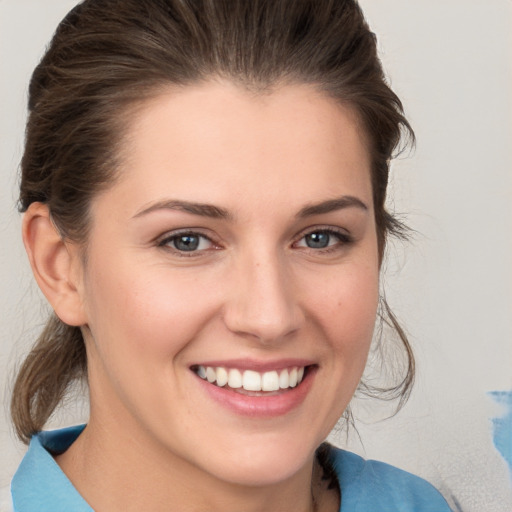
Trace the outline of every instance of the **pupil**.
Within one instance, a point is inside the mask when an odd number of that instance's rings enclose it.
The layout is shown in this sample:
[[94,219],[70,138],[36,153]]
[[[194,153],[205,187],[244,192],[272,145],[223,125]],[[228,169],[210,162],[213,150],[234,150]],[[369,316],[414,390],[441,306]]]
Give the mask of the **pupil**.
[[328,246],[330,237],[328,233],[319,232],[315,233],[311,233],[306,236],[306,243],[308,247],[313,248],[324,248]]
[[174,244],[176,248],[181,251],[192,251],[196,250],[199,244],[199,237],[192,235],[183,235],[174,240]]

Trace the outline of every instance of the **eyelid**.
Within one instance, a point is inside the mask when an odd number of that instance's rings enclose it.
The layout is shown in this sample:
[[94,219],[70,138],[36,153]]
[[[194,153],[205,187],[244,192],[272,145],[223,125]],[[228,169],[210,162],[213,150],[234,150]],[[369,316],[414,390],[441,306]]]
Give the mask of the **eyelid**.
[[329,225],[318,225],[320,226],[309,227],[302,231],[296,238],[292,245],[296,245],[308,235],[314,233],[327,233],[338,238],[340,244],[331,245],[324,248],[320,248],[316,249],[305,246],[304,248],[309,249],[315,252],[319,252],[332,250],[336,248],[353,242],[353,236],[345,229]]
[[[214,240],[212,236],[207,234],[200,228],[180,228],[182,229],[171,230],[156,238],[154,242],[157,247],[167,250],[167,251],[180,256],[191,257],[198,256],[209,250],[221,248],[220,247],[219,243]],[[199,237],[208,240],[213,247],[206,249],[202,249],[186,252],[188,251],[181,251],[171,246],[170,244],[172,240],[184,235],[190,235]]]
[[311,226],[303,230],[296,236],[295,240],[297,241],[301,239],[307,235],[312,233],[319,232],[329,233],[340,236],[340,237],[348,239],[352,237],[349,231],[343,228],[335,226],[329,225],[318,225],[316,226]]

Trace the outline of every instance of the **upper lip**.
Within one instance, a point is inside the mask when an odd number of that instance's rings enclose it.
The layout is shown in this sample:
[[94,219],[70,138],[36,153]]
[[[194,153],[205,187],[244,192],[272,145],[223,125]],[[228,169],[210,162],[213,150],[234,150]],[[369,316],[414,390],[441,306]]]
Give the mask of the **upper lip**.
[[262,372],[276,370],[281,370],[286,368],[299,367],[304,367],[312,365],[316,363],[310,359],[292,358],[282,358],[284,359],[266,361],[250,359],[242,359],[214,360],[204,361],[192,364],[191,368],[199,366],[208,367],[221,367],[229,369],[234,368],[241,370],[252,370]]

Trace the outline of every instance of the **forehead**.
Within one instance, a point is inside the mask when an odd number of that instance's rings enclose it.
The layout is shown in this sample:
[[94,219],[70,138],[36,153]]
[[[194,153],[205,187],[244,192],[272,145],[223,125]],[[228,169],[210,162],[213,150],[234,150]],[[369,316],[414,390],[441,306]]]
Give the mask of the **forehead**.
[[137,193],[132,199],[139,204],[168,196],[194,201],[224,204],[234,200],[233,194],[246,200],[254,195],[269,203],[295,200],[297,205],[315,201],[319,195],[322,200],[346,194],[358,195],[371,204],[370,159],[365,137],[355,112],[312,87],[304,85],[284,85],[264,94],[254,93],[228,82],[210,82],[178,89],[169,89],[142,103],[130,119],[121,153],[122,171],[117,187],[127,199],[132,191]]

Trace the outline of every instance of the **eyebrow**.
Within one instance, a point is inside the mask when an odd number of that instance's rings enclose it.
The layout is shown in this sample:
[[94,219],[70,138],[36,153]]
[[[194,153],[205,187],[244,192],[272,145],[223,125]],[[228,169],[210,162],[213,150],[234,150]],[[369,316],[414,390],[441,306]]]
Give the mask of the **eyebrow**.
[[368,212],[368,206],[361,200],[353,196],[341,196],[343,197],[336,198],[307,206],[301,209],[297,215],[297,218],[303,218],[315,215],[324,214],[343,209],[351,207],[355,207]]
[[[211,204],[192,202],[180,200],[163,200],[152,204],[135,214],[132,218],[137,218],[159,210],[174,210],[183,211],[195,215],[217,219],[233,220],[233,215],[226,209]],[[351,207],[355,207],[362,210],[367,211],[368,207],[363,201],[353,196],[343,196],[341,197],[328,200],[306,206],[299,211],[296,216],[298,218],[305,218],[311,216],[329,213],[335,211]]]
[[164,200],[154,203],[135,214],[133,218],[137,218],[159,210],[176,210],[185,212],[200,216],[218,219],[232,219],[232,216],[226,209],[209,204],[192,202],[179,200]]

